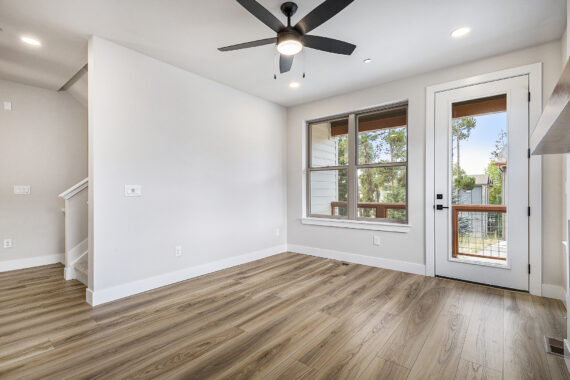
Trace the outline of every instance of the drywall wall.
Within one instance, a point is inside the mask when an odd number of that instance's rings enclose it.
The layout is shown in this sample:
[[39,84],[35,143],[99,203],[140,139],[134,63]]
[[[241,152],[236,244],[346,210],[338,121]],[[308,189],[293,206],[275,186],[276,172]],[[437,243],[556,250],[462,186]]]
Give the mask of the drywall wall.
[[[62,212],[63,202],[57,195],[87,176],[87,110],[68,94],[64,92],[56,92],[7,81],[0,80],[0,242],[7,238],[13,239],[13,248],[5,249],[0,244],[0,270],[18,269],[22,267],[45,264],[57,260],[58,255],[64,254],[64,216]],[[13,185],[31,185],[31,195],[14,195]],[[4,102],[11,102],[12,111],[4,110]]]
[[[393,267],[414,271],[418,264],[425,265],[425,218],[424,207],[425,175],[424,171],[426,111],[425,87],[490,72],[543,61],[543,99],[548,98],[561,71],[561,40],[539,46],[408,78],[347,94],[290,108],[288,115],[288,242],[291,246],[307,247],[332,252],[338,251],[361,255],[389,263],[401,262]],[[300,224],[304,205],[302,186],[305,153],[302,134],[304,121],[400,100],[409,100],[408,138],[409,142],[409,177],[409,223],[411,227],[408,233],[380,232],[309,225]],[[560,245],[562,233],[560,224],[562,199],[560,178],[562,167],[561,156],[547,156],[543,162],[543,283],[562,285]],[[381,246],[373,246],[373,235],[380,235]]]
[[[105,301],[182,279],[196,268],[211,265],[219,270],[221,263],[235,263],[234,257],[259,257],[259,253],[277,253],[286,249],[286,112],[284,108],[164,63],[100,38],[94,36],[89,43],[89,141],[90,273],[89,286],[93,304],[103,301],[97,294],[106,294]],[[142,197],[125,197],[124,185],[141,185]],[[175,246],[182,246],[182,256],[175,256]]]

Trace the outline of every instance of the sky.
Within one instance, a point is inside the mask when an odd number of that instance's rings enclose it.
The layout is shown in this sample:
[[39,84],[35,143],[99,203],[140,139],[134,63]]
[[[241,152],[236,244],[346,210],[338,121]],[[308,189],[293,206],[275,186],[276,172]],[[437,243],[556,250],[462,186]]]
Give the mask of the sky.
[[469,175],[484,174],[490,160],[491,153],[495,148],[495,143],[502,131],[507,129],[507,112],[479,116],[475,117],[476,121],[476,126],[471,132],[469,139],[461,141],[460,150],[460,164],[462,169]]

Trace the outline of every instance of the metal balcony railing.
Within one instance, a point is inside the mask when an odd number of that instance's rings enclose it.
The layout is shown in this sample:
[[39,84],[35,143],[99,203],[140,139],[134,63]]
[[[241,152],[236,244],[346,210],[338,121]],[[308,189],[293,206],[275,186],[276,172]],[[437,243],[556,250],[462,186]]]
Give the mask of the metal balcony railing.
[[[501,205],[471,204],[454,204],[452,208],[452,257],[465,256],[477,258],[500,260],[506,261],[506,240],[504,235],[506,219],[492,214],[505,214],[508,207]],[[459,214],[468,214],[462,216]]]

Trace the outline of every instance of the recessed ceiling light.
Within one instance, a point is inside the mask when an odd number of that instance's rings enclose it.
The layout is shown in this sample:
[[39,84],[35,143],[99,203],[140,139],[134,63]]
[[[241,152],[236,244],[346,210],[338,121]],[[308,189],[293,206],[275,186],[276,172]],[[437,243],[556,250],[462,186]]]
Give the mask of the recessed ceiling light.
[[367,64],[372,62],[372,59],[368,58],[367,58],[363,60],[363,63]]
[[289,82],[289,87],[294,88],[298,88],[300,85],[300,83],[298,82],[291,82],[290,84]]
[[470,33],[471,29],[472,28],[466,27],[461,27],[452,31],[451,36],[454,38],[459,38],[464,36]]
[[30,37],[22,36],[21,39],[21,41],[27,44],[34,46],[41,46],[41,42],[36,39]]

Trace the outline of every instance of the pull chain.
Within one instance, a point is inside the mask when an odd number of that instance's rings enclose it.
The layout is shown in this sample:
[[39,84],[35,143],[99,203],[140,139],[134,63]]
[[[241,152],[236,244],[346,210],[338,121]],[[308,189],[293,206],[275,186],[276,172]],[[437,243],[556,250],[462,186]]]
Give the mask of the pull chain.
[[275,81],[277,78],[277,74],[278,57],[277,51],[275,49],[274,56],[274,73],[273,77]]
[[304,79],[306,75],[305,72],[306,72],[305,67],[306,69],[306,54],[304,49],[302,52],[302,78]]

